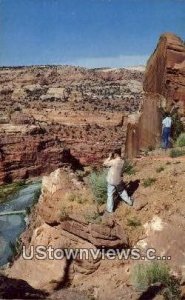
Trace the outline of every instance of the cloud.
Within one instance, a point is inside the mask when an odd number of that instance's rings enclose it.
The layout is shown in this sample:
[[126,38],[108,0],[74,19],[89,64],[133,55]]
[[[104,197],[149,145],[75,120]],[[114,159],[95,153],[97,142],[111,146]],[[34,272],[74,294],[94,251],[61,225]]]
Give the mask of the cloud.
[[119,55],[121,56],[109,57],[97,57],[83,58],[79,58],[69,62],[67,62],[67,64],[74,65],[82,66],[83,67],[92,68],[107,67],[116,68],[132,66],[145,65],[149,56],[145,55]]

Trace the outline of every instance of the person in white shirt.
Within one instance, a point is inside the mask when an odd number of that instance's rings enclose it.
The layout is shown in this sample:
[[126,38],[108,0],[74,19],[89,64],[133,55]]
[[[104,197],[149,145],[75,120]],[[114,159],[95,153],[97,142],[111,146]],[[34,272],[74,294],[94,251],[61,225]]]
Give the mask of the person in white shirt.
[[165,117],[162,122],[162,139],[164,148],[167,149],[169,146],[169,140],[171,132],[172,120],[172,119],[169,113],[165,113]]
[[119,194],[119,195],[123,201],[125,201],[128,205],[132,206],[133,204],[133,199],[128,195],[127,191],[123,188],[123,184],[122,177],[124,161],[121,158],[121,149],[117,149],[113,154],[111,153],[108,158],[104,161],[103,165],[107,167],[109,167],[107,178],[107,206],[106,210],[111,213],[112,211],[113,213],[114,205],[114,196],[115,194]]

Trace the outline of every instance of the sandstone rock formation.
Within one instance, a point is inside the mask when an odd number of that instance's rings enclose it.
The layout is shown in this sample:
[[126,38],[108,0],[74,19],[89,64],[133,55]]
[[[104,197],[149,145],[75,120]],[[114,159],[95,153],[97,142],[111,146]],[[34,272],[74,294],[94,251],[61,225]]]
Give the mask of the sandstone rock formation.
[[169,110],[175,105],[179,105],[179,111],[183,116],[185,112],[185,46],[183,41],[178,37],[170,33],[166,33],[161,36],[159,40],[158,44],[153,54],[148,61],[146,70],[145,74],[144,85],[144,91],[152,93],[158,93],[162,95],[166,98],[167,102],[167,106]]
[[[51,246],[55,249],[88,249],[98,250],[114,248],[121,250],[136,247],[142,250],[142,254],[146,255],[147,248],[155,248],[157,256],[171,256],[171,260],[166,260],[171,269],[171,273],[181,280],[184,289],[184,247],[185,243],[184,236],[184,219],[185,215],[184,190],[185,179],[184,175],[185,163],[184,158],[171,159],[166,157],[166,152],[163,157],[155,150],[141,160],[135,160],[136,173],[124,176],[125,182],[134,182],[139,178],[141,182],[138,189],[134,195],[135,200],[133,208],[121,202],[115,212],[107,216],[98,215],[97,207],[91,198],[90,192],[88,189],[88,197],[82,197],[87,191],[87,187],[83,182],[80,190],[73,183],[75,176],[74,172],[69,172],[59,169],[44,178],[43,183],[42,194],[37,205],[31,215],[29,226],[23,235],[22,239],[28,251],[31,245],[35,246],[40,245],[47,247]],[[53,293],[51,297],[56,300],[55,289],[59,287],[57,299],[70,295],[70,291],[77,289],[81,292],[92,296],[96,299],[117,299],[121,297],[125,299],[137,299],[141,296],[133,289],[131,280],[132,268],[136,264],[148,263],[143,260],[117,259],[102,259],[100,252],[96,259],[81,259],[78,255],[71,260],[64,257],[56,262],[48,259],[42,260],[34,259],[30,261],[18,258],[7,272],[8,277],[20,279],[24,278],[32,288],[41,289]],[[151,186],[145,187],[143,182],[151,177],[157,179]],[[160,166],[164,166],[161,172],[156,171]],[[80,193],[81,197],[70,197]],[[66,284],[71,286],[66,289]],[[78,176],[75,181],[78,182]]]
[[162,106],[162,102],[164,101],[164,97],[158,94],[148,93],[143,94],[143,101],[140,112],[130,115],[128,119],[127,135],[125,152],[127,157],[132,158],[138,155],[140,150],[148,149],[150,148],[152,149],[161,144],[161,120],[162,116],[160,110]]
[[34,125],[30,125],[26,128],[25,125],[14,125],[6,124],[0,126],[0,138],[1,136],[0,145],[0,183],[9,183],[15,180],[26,179],[30,177],[34,177],[49,172],[58,167],[71,164],[71,157],[69,152],[62,143],[59,144],[56,137],[53,136],[44,132],[43,129],[38,126]]
[[[101,249],[117,248],[122,247],[127,247],[129,242],[123,227],[120,224],[109,218],[101,219],[96,223],[97,208],[95,203],[91,201],[90,194],[87,194],[89,198],[87,202],[82,198],[83,204],[76,203],[71,202],[70,196],[72,192],[78,193],[79,189],[73,184],[74,174],[61,169],[57,169],[48,176],[43,178],[42,193],[33,215],[30,219],[31,223],[27,230],[22,237],[26,250],[27,255],[36,250],[36,246],[43,246],[46,250],[51,246],[54,251],[70,249],[73,251],[76,249],[82,249],[86,252],[95,251],[99,249],[98,255],[94,257],[90,254],[81,258],[79,253],[75,256],[70,258],[64,253],[64,257],[57,259],[49,259],[48,255],[44,260],[36,258],[35,254],[31,260],[25,259],[21,256],[17,259],[7,273],[9,277],[26,280],[33,288],[47,291],[51,291],[55,289],[59,286],[64,286],[75,277],[77,277],[93,273],[98,269],[101,263]],[[81,192],[86,191],[84,186]]]
[[183,117],[185,113],[185,47],[183,41],[178,37],[172,34],[168,33],[162,35],[154,52],[148,61],[145,73],[143,86],[145,93],[141,102],[139,110],[140,114],[135,114],[128,117],[128,126],[126,142],[126,153],[127,157],[133,157],[137,155],[141,149],[155,148],[155,147],[160,145],[161,129],[161,120],[162,116],[161,111],[163,109],[171,111],[178,109],[178,113]]

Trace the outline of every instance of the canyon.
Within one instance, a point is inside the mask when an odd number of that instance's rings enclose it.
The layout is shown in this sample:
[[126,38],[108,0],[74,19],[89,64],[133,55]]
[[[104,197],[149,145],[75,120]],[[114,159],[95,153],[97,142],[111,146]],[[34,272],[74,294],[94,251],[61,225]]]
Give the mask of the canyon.
[[141,102],[143,73],[136,70],[118,69],[114,70],[106,69],[96,69],[90,70],[78,67],[62,66],[40,66],[36,67],[0,68],[0,107],[1,111],[0,122],[0,182],[10,182],[16,179],[22,179],[43,174],[51,171],[68,163],[74,167],[77,163],[86,165],[99,163],[108,153],[118,147],[122,147],[124,152],[126,137],[128,114],[138,111]]
[[[185,46],[179,38],[168,33],[161,36],[156,49],[149,60],[144,73],[139,70],[115,69],[98,69],[88,70],[83,68],[66,66],[54,66],[11,68],[0,68],[1,90],[1,148],[1,182],[46,174],[42,179],[42,191],[38,202],[31,211],[27,228],[21,237],[22,243],[30,254],[32,248],[42,245],[47,248],[52,246],[54,250],[61,249],[111,250],[139,248],[143,255],[147,248],[155,248],[158,256],[172,257],[169,261],[171,272],[177,281],[182,300],[185,295],[184,248],[185,244],[184,235],[184,183],[185,162],[184,157],[173,159],[169,157],[169,153],[158,149],[161,137],[161,120],[163,111],[176,111],[184,123],[184,63]],[[135,289],[131,278],[136,264],[143,260],[121,259],[102,259],[102,251],[94,258],[80,259],[78,255],[69,260],[65,255],[61,260],[39,259],[26,260],[19,254],[11,265],[4,270],[4,276],[0,280],[5,286],[0,292],[6,296],[6,284],[12,286],[16,293],[23,292],[22,297],[31,294],[39,298],[58,299],[165,299],[161,292],[165,287],[157,287],[152,297],[149,290],[141,291]],[[88,176],[91,172],[93,167],[102,164],[102,159],[119,146],[126,158],[132,158],[134,173],[124,175],[124,182],[135,200],[132,208],[121,202],[113,214],[105,214],[105,204],[97,204],[90,189]],[[142,150],[147,150],[147,155],[142,154]],[[21,289],[16,286],[21,283]],[[149,147],[156,150],[149,151]],[[81,171],[76,169],[84,167]],[[145,184],[150,179],[150,184]]]

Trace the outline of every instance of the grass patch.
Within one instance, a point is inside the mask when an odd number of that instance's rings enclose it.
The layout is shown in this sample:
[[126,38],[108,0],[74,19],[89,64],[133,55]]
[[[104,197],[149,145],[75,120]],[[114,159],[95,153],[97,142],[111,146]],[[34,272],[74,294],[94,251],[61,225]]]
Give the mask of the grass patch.
[[183,156],[185,155],[185,150],[177,149],[171,149],[170,153],[170,157],[174,158],[178,157]]
[[164,263],[158,262],[149,262],[151,263],[139,264],[138,264],[133,268],[132,273],[132,278],[133,284],[137,290],[145,290],[150,286],[156,283],[160,283],[164,285],[164,289],[163,289],[162,293],[165,299],[180,299],[180,287],[179,283],[175,278],[170,275],[170,270],[168,266]]
[[70,202],[76,202],[80,204],[84,204],[84,203],[88,202],[88,200],[87,195],[83,194],[79,192],[70,192],[67,196],[67,200]]
[[185,146],[185,133],[181,133],[178,137],[176,141],[176,145],[177,147],[181,147]]
[[148,187],[152,185],[156,182],[156,178],[149,178],[151,177],[144,179],[143,184],[144,187]]
[[93,223],[100,224],[102,221],[102,219],[99,213],[97,212],[95,212],[91,214],[87,214],[85,218],[88,223]]
[[132,163],[128,160],[126,160],[123,167],[123,173],[125,173],[129,175],[134,175],[136,172]]
[[132,227],[136,227],[141,226],[141,222],[137,219],[136,218],[134,219],[129,218],[131,219],[127,219],[127,225]]
[[159,173],[163,171],[164,171],[164,167],[163,166],[159,166],[161,167],[156,168],[156,172]]
[[107,180],[106,182],[107,171],[103,170],[103,171],[96,172],[92,172],[89,177],[90,188],[92,192],[95,199],[99,205],[106,203],[107,197]]
[[21,182],[17,182],[13,183],[0,186],[0,203],[2,203],[6,201],[8,197],[12,194],[14,194],[20,190],[27,185],[25,183],[24,181],[19,181]]

